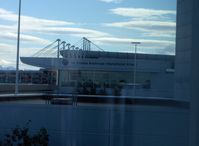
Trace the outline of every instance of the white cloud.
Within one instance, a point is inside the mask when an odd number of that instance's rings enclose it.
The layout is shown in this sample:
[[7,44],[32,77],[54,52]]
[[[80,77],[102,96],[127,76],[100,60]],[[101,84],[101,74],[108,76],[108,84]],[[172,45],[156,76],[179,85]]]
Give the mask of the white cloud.
[[[22,15],[21,18],[21,24],[26,25],[31,25],[32,27],[37,26],[57,26],[72,25],[76,23],[63,21],[55,20],[50,20],[33,17],[27,16]],[[0,18],[1,20],[5,20],[10,21],[17,22],[18,18],[18,15],[11,11],[10,11],[0,8]]]
[[124,0],[100,0],[101,2],[112,3],[120,3]]
[[176,15],[176,11],[170,10],[157,10],[153,9],[137,8],[117,8],[109,10],[114,14],[116,14],[122,16],[134,18],[139,19],[148,19],[163,18],[169,15]]
[[11,65],[11,62],[4,59],[0,59],[0,66],[3,67],[1,66],[6,66]]
[[126,38],[110,37],[103,37],[99,38],[96,38],[91,40],[98,41],[103,43],[114,44],[122,44],[126,45],[127,44],[131,44],[131,42],[141,42],[141,46],[149,47],[152,46],[155,48],[163,48],[170,45],[174,45],[175,43],[173,41],[159,40],[142,39],[134,39]]
[[13,45],[2,43],[0,43],[0,49],[7,49],[5,50],[9,49],[13,49]]
[[92,39],[92,41],[99,43],[103,43],[111,45],[115,44],[119,46],[122,44],[122,46],[126,46],[127,47],[122,47],[122,51],[120,48],[120,50],[116,49],[120,52],[132,52],[131,46],[132,46],[131,42],[141,42],[140,46],[139,44],[138,52],[141,53],[157,54],[161,54],[174,55],[175,49],[175,43],[172,41],[161,40],[143,39],[134,39],[126,38],[108,37],[103,37],[105,38],[100,38]]
[[[49,41],[48,40],[37,37],[30,35],[21,34],[20,37],[22,42],[26,41],[25,42],[40,44],[44,44],[42,45],[47,44],[51,42]],[[0,38],[4,40],[9,40],[9,41],[13,40],[17,40],[17,34],[15,33],[10,32],[6,32],[4,33],[0,33]]]
[[112,14],[113,14],[125,17],[130,17],[130,20],[126,21],[114,22],[110,23],[106,23],[105,26],[120,28],[124,29],[131,29],[139,31],[141,35],[149,37],[157,37],[175,38],[176,26],[176,22],[173,21],[176,21],[171,19],[175,19],[176,13],[176,11],[170,10],[157,10],[153,9],[137,8],[116,8],[110,10]]
[[4,43],[0,43],[0,66],[7,66],[12,64],[11,58],[13,58],[13,53],[16,53],[14,52],[13,52],[15,48],[15,46],[8,44]]
[[17,21],[17,15],[10,11],[8,11],[4,9],[0,8],[0,19],[3,20],[16,21]]
[[[40,44],[45,44],[49,43],[49,41],[32,35],[25,34],[25,33],[29,33],[33,34],[36,28],[39,31],[36,31],[42,33],[42,30],[48,28],[56,26],[56,27],[61,26],[66,26],[74,24],[75,23],[70,22],[54,20],[50,20],[33,17],[27,16],[23,16],[22,14],[21,21],[21,40],[22,42],[26,42]],[[14,12],[10,11],[0,8],[0,20],[3,20],[9,22],[13,22],[13,24],[11,25],[0,25],[0,32],[4,32],[2,33],[0,33],[0,38],[4,40],[6,39],[10,41],[11,40],[16,40],[17,38],[17,20],[18,16]]]
[[0,23],[0,31],[1,33],[8,32],[16,32],[17,28],[16,26],[8,25],[1,25]]
[[[97,37],[108,36],[108,34],[103,32],[90,29],[79,28],[73,27],[68,27],[68,25],[72,25],[76,24],[72,22],[59,21],[55,20],[51,20],[43,19],[27,16],[22,16],[21,21],[22,19],[21,26],[21,30],[22,34],[21,37],[22,41],[31,41],[36,43],[40,43],[42,44],[47,42],[49,41],[30,35],[26,35],[23,33],[33,33],[46,34],[46,33],[55,35],[55,34],[59,35],[66,34],[76,36],[87,37],[94,38],[92,37]],[[0,25],[0,30],[1,32],[5,32],[4,34],[0,34],[0,37],[10,39],[16,39],[17,21],[17,14],[16,14],[13,12],[5,10],[0,8],[0,20],[5,20],[13,22],[15,22],[15,24],[13,25]]]
[[163,38],[168,38],[174,40],[175,38],[176,31],[174,30],[163,30],[165,29],[161,30],[154,30],[150,29],[152,30],[148,29],[137,29],[141,31],[142,31],[144,36],[150,37]]
[[131,29],[138,28],[146,28],[150,29],[163,30],[161,29],[170,30],[175,30],[176,24],[175,22],[163,21],[153,21],[145,20],[147,21],[142,20],[138,20],[140,21],[136,21],[120,22],[110,23],[106,24],[107,26],[116,27],[123,27]]
[[38,28],[37,30],[37,28],[33,28],[33,31],[36,31],[46,33],[61,34],[65,34],[78,36],[91,37],[91,38],[96,37],[100,37],[109,36],[109,34],[104,32],[94,30],[90,29],[79,28],[65,27],[51,27],[47,28],[43,28],[42,30]]
[[124,28],[137,30],[143,32],[143,35],[154,37],[173,37],[175,34],[176,27],[176,23],[175,22],[165,21],[157,21],[141,20],[135,21],[137,20],[131,20],[133,21],[122,22],[108,23],[104,25],[106,26],[113,27]]

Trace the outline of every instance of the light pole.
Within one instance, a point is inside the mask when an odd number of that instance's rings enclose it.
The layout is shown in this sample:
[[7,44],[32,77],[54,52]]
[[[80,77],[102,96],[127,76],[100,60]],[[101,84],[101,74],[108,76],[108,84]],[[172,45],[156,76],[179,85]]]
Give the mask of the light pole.
[[[57,39],[57,61],[60,57],[60,49],[61,39]],[[61,87],[60,80],[60,70],[58,66],[57,75],[57,85],[59,89],[60,92],[60,85]]]
[[15,88],[15,94],[17,95],[19,92],[19,56],[20,42],[20,29],[21,15],[21,0],[19,0],[19,10],[18,14],[19,12],[18,17],[18,31],[17,44],[17,48],[16,63],[16,73]]
[[130,43],[134,45],[134,65],[133,78],[133,94],[135,97],[136,93],[136,88],[135,83],[136,85],[136,79],[137,65],[137,47],[140,43],[141,45],[141,42],[132,42]]

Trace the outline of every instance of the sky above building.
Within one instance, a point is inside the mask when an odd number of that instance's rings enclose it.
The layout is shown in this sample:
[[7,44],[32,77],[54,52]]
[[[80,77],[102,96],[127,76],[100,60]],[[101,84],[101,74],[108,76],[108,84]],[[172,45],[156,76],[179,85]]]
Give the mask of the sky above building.
[[[22,0],[21,34],[20,56],[31,56],[36,52],[52,42],[58,38],[72,44],[84,37],[86,37],[106,51],[125,52],[133,52],[133,46],[130,42],[137,41],[141,42],[141,45],[139,45],[138,52],[142,53],[159,54],[174,54],[175,50],[176,11],[176,0]],[[0,66],[15,66],[16,55],[17,33],[18,0],[0,0]],[[32,67],[20,64],[21,69],[27,69]]]

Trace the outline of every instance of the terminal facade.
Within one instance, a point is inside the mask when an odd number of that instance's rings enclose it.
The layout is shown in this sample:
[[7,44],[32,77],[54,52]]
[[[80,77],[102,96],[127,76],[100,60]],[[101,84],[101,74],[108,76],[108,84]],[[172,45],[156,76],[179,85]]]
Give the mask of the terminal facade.
[[[129,53],[115,52],[109,52],[96,50],[92,50],[92,46],[89,40],[84,38],[82,47],[68,46],[68,48],[65,48],[68,44],[63,43],[58,47],[60,56],[54,57],[21,57],[22,62],[31,65],[43,68],[52,70],[53,69],[58,71],[58,75],[59,93],[64,93],[93,94],[112,95],[116,95],[131,96],[135,94],[138,96],[142,96],[165,97],[172,98],[174,93],[174,56],[166,55],[140,54]],[[59,47],[64,46],[63,48]]]

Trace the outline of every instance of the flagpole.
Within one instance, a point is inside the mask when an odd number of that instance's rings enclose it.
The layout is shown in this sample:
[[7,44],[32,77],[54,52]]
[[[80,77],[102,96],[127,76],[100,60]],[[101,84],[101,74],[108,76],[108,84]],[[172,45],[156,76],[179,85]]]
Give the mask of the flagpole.
[[19,5],[18,20],[18,29],[17,44],[17,48],[16,63],[16,74],[15,89],[15,94],[17,95],[19,92],[19,56],[20,42],[20,30],[21,16],[21,0],[19,0]]

